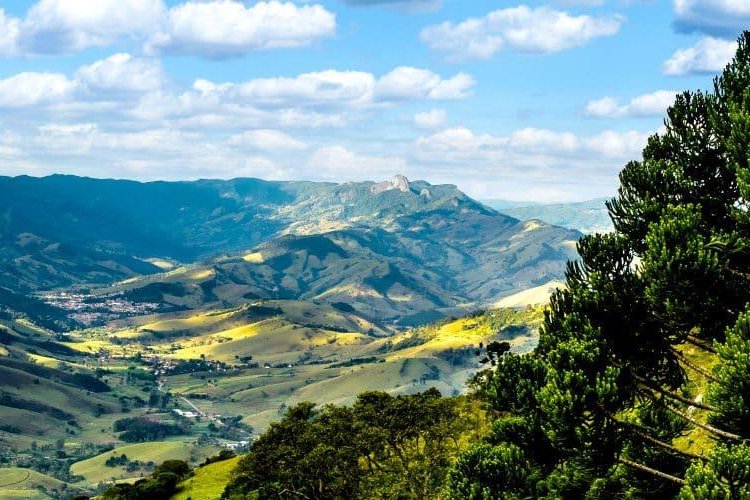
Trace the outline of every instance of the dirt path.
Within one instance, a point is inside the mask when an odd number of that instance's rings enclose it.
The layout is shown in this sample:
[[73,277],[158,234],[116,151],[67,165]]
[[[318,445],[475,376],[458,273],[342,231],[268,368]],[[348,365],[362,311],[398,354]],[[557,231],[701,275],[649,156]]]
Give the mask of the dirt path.
[[212,419],[214,419],[208,415],[193,403],[185,397],[181,396],[180,396],[179,400],[180,399],[202,417],[208,417]]

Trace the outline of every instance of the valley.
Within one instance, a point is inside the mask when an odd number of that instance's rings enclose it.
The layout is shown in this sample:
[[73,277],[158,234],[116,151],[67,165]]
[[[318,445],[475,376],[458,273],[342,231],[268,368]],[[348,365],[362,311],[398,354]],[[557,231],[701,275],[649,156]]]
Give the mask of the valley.
[[146,476],[163,459],[183,459],[195,464],[223,449],[242,450],[288,408],[301,401],[348,404],[362,391],[380,390],[395,394],[417,393],[433,387],[448,395],[464,392],[468,378],[481,366],[474,350],[495,340],[507,341],[517,353],[533,349],[542,310],[536,308],[496,310],[392,334],[354,314],[300,301],[263,301],[225,310],[164,314],[124,319],[108,326],[74,331],[62,336],[19,322],[3,323],[0,400],[2,459],[5,468],[0,469],[0,480],[20,470],[45,471],[50,481],[26,481],[59,492],[63,482],[69,490],[93,491],[111,481]]
[[[149,475],[163,459],[181,459],[195,465],[225,449],[240,452],[298,402],[349,405],[364,391],[384,391],[392,395],[420,393],[432,388],[447,396],[465,393],[468,381],[482,366],[478,353],[491,342],[507,342],[513,353],[533,350],[544,303],[575,251],[577,232],[535,221],[519,221],[476,202],[452,186],[438,186],[397,176],[393,181],[341,184],[267,182],[253,179],[146,184],[55,176],[47,178],[0,179],[9,191],[0,228],[5,245],[0,255],[0,444],[0,496],[12,491],[60,497],[72,492],[91,494],[116,481],[131,481]],[[24,199],[12,199],[20,184],[27,191]],[[115,232],[107,223],[112,216],[121,221]],[[63,213],[49,224],[53,210]]]

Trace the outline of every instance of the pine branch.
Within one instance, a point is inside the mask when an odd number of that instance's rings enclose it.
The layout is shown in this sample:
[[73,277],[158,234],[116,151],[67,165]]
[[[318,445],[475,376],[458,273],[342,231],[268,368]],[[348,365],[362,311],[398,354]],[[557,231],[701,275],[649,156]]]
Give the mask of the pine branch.
[[624,428],[627,432],[631,432],[644,440],[677,454],[693,459],[706,460],[702,456],[685,451],[650,435],[647,428],[639,424],[623,421],[617,418],[617,416],[600,406],[599,409],[605,413],[605,415],[618,425]]
[[710,380],[714,382],[719,382],[719,380],[709,372],[688,360],[682,353],[678,351],[673,349],[672,351],[676,356],[684,365],[703,376]]
[[667,450],[691,459],[706,460],[706,458],[702,456],[686,451],[680,449],[670,444],[660,440],[643,431],[633,424],[622,422],[617,422],[622,424],[626,427],[628,431],[633,433],[642,439]]
[[686,484],[684,480],[680,478],[663,472],[644,465],[632,461],[627,459],[622,458],[618,458],[618,462],[643,472],[650,474],[659,478],[664,479],[677,484],[681,485]]
[[651,390],[659,393],[666,397],[680,402],[686,405],[709,411],[716,411],[714,408],[691,400],[687,398],[683,397],[661,388],[646,379],[631,372],[632,377],[641,384]]
[[692,424],[703,429],[712,434],[727,439],[740,442],[744,442],[745,440],[742,436],[725,431],[705,423],[701,422],[694,418],[677,409],[665,402],[665,408],[666,408],[673,413],[681,417]]
[[713,347],[708,345],[701,340],[696,337],[692,335],[688,334],[685,339],[688,343],[713,354],[717,354],[717,351]]

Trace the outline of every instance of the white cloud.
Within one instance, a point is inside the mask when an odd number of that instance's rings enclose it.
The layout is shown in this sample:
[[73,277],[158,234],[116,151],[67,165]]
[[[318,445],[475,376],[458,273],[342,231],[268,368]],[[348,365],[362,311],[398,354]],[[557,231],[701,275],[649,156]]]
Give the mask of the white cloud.
[[86,66],[81,67],[76,74],[78,80],[87,88],[94,91],[110,91],[143,92],[154,90],[161,88],[166,80],[161,64],[158,60],[137,58],[125,53],[120,53]]
[[624,160],[637,159],[641,157],[641,152],[651,134],[635,131],[620,132],[610,131],[605,131],[596,135],[583,139],[583,143],[584,149],[602,157],[620,160]]
[[75,82],[68,79],[65,75],[57,73],[46,73],[24,72],[0,81],[0,107],[7,108],[22,108],[61,101],[70,98],[75,90],[76,86]]
[[414,155],[418,164],[430,166],[430,179],[442,179],[459,184],[461,188],[475,196],[490,198],[545,200],[588,199],[613,193],[617,183],[617,174],[627,161],[639,158],[650,133],[635,131],[607,131],[592,135],[581,135],[567,131],[526,128],[499,135],[478,133],[466,127],[455,127],[418,138],[414,146]]
[[616,98],[610,97],[606,97],[588,102],[585,109],[585,114],[590,117],[603,118],[632,117],[638,117],[657,116],[662,115],[673,102],[677,92],[670,90],[660,90],[650,93],[635,97],[625,104],[621,104]]
[[445,110],[439,109],[432,109],[432,110],[415,114],[413,119],[416,127],[422,129],[436,129],[441,127],[445,124],[447,117]]
[[39,0],[28,12],[21,24],[21,31],[18,39],[20,47],[24,52],[39,53],[62,53],[82,50],[88,47],[109,45],[125,37],[138,38],[156,29],[166,10],[161,0]]
[[189,103],[195,106],[216,104],[222,102],[265,109],[344,109],[361,110],[407,100],[454,100],[468,97],[475,82],[469,75],[462,73],[446,79],[428,70],[400,66],[379,79],[369,72],[329,70],[302,74],[294,77],[261,78],[239,83],[216,83],[201,79],[194,83],[193,90],[180,97],[182,104]]
[[4,10],[0,7],[0,56],[14,56],[18,51],[18,39],[20,32],[20,20],[6,15]]
[[437,160],[458,162],[469,161],[510,161],[516,165],[531,165],[564,164],[574,160],[601,158],[624,160],[637,158],[646,142],[648,134],[633,131],[623,132],[606,131],[596,135],[587,137],[580,137],[572,133],[533,128],[521,129],[504,136],[497,136],[489,134],[477,134],[465,127],[457,127],[442,131],[432,135],[419,138],[416,144],[418,155],[425,160]]
[[277,130],[265,129],[259,129],[257,130],[250,130],[232,136],[226,141],[229,145],[273,152],[282,151],[293,151],[304,150],[307,146],[304,142],[300,141],[285,133]]
[[678,31],[685,32],[701,32],[711,35],[735,37],[750,24],[750,3],[746,0],[673,0],[675,19],[674,24]]
[[691,47],[678,50],[663,65],[663,72],[668,75],[675,76],[680,76],[694,74],[713,73],[721,71],[734,55],[737,48],[737,42],[708,37],[704,37]]
[[33,153],[32,164],[37,174],[53,173],[61,161],[67,171],[81,175],[100,175],[104,171],[114,175],[145,180],[164,179],[229,178],[240,176],[253,176],[272,179],[289,178],[290,172],[271,159],[260,156],[249,156],[213,141],[203,133],[182,131],[168,128],[157,128],[134,132],[115,132],[107,131],[92,123],[74,124],[50,124],[39,127],[38,133],[27,145]]
[[[47,107],[50,113],[81,114],[120,111],[129,108],[133,103],[127,94],[134,93],[140,95],[160,89],[167,82],[161,66],[157,60],[135,58],[127,54],[116,54],[107,58],[79,68],[72,78],[61,73],[41,72],[26,72],[17,74],[0,81],[0,107],[24,112],[30,108]],[[43,119],[43,111],[37,109],[38,118]]]
[[375,89],[375,98],[381,101],[394,101],[408,99],[423,99],[446,100],[462,99],[468,97],[475,83],[472,77],[464,73],[460,73],[449,79],[443,79],[438,75],[428,70],[409,67],[398,67],[382,77],[377,81]]
[[196,87],[204,95],[222,95],[235,100],[256,105],[273,107],[296,106],[308,107],[335,106],[354,106],[367,103],[372,100],[375,83],[374,75],[364,72],[327,70],[325,71],[302,74],[296,77],[261,78],[238,84],[216,84],[200,82],[202,88]]
[[370,156],[358,154],[343,146],[337,145],[323,147],[316,149],[307,161],[307,167],[310,172],[314,172],[314,178],[320,179],[343,180],[369,180],[387,177],[396,173],[408,173],[410,169],[408,162],[403,158],[395,156],[382,157],[378,156]]
[[480,18],[470,18],[458,24],[447,22],[425,28],[420,35],[421,40],[433,50],[445,53],[450,60],[487,59],[506,47],[523,52],[532,53],[544,53],[555,52],[585,45],[594,38],[615,35],[619,30],[623,20],[618,17],[594,17],[586,15],[575,16],[546,7],[532,8],[523,5],[513,8],[496,10]]
[[126,39],[142,42],[147,53],[162,52],[197,55],[215,58],[240,55],[251,51],[306,46],[321,38],[335,34],[336,16],[320,5],[301,5],[277,0],[261,1],[249,7],[237,0],[189,1],[168,8],[162,0],[40,0],[31,7],[23,18],[8,16],[0,8],[0,55],[71,53],[81,51],[87,48],[109,46]]
[[305,46],[321,38],[334,35],[336,24],[335,15],[319,5],[296,5],[290,2],[262,1],[250,6],[234,0],[220,0],[208,2],[187,2],[171,8],[161,30],[152,35],[147,43],[148,50],[182,54],[198,54],[210,57],[223,57],[237,55],[257,50]]

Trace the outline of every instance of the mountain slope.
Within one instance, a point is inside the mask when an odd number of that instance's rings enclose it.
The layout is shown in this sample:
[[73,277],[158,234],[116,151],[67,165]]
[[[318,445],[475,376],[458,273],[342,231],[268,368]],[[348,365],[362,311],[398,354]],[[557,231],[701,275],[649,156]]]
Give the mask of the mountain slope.
[[[369,230],[384,230],[392,234],[408,231],[412,241],[401,239],[415,253],[419,253],[422,236],[433,235],[423,251],[440,252],[444,243],[452,243],[450,259],[471,261],[472,257],[462,254],[476,244],[490,244],[493,238],[518,222],[473,200],[452,185],[431,185],[423,181],[411,182],[399,175],[393,181],[348,183],[280,182],[247,179],[141,183],[132,181],[94,179],[55,175],[43,178],[21,177],[0,177],[0,286],[26,292],[80,284],[102,284],[160,271],[159,261],[191,262],[225,253],[233,254],[289,234],[306,236],[350,229],[363,236]],[[402,252],[391,245],[389,252]],[[572,232],[565,238],[576,238]]]
[[[91,289],[74,305],[64,297],[46,300],[57,305],[68,305],[74,318],[95,325],[112,318],[103,303],[114,295],[141,306],[120,307],[132,313],[235,306],[254,299],[294,299],[349,306],[372,321],[412,325],[462,313],[505,296],[561,278],[567,261],[576,258],[574,242],[581,234],[539,222],[522,222],[478,203],[451,185],[434,185],[397,176],[393,181],[348,183],[274,182],[251,179],[213,181],[145,183],[55,176],[40,178],[0,178],[0,219],[0,237],[7,241],[0,252],[0,285],[22,293],[78,285]],[[90,304],[88,293],[104,301]]]
[[495,301],[504,296],[546,283],[562,275],[567,261],[576,257],[573,242],[578,233],[539,223],[523,223],[491,213],[459,213],[433,211],[393,219],[385,228],[354,227],[322,234],[299,236],[287,235],[262,244],[245,254],[216,259],[206,263],[132,280],[95,290],[95,294],[104,297],[119,293],[131,300],[167,303],[177,307],[198,308],[235,306],[251,299],[293,299],[333,305],[344,304],[374,321],[397,322],[402,325],[420,324]]

